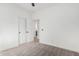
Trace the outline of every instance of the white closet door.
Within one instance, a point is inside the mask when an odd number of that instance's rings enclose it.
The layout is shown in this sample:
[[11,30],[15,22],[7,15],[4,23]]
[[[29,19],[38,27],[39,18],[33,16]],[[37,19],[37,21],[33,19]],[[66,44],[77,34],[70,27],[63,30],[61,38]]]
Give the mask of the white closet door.
[[26,19],[25,17],[20,17],[18,23],[18,32],[19,36],[18,34],[18,40],[19,42],[17,43],[21,44],[26,42],[27,41],[26,30],[26,24],[27,26],[26,22],[27,24]]

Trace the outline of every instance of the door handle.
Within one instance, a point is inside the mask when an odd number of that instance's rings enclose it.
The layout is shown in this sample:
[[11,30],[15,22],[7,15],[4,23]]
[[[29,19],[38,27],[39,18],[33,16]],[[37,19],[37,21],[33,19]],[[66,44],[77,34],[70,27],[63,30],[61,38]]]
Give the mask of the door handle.
[[21,33],[20,31],[19,34]]
[[29,31],[26,31],[26,33],[29,33]]

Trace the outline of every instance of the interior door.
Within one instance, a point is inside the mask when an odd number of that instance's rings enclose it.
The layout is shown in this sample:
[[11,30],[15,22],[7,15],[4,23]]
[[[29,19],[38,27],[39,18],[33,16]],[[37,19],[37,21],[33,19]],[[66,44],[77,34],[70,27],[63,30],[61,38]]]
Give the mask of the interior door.
[[19,45],[26,42],[27,37],[26,34],[26,26],[27,28],[26,24],[27,26],[26,18],[24,17],[20,17],[18,23],[18,33],[19,33],[18,37],[18,41]]

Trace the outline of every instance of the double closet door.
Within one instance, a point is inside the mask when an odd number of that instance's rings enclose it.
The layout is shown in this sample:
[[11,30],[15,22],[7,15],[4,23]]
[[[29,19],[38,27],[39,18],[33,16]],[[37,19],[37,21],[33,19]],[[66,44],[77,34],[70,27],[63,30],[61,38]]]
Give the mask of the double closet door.
[[27,42],[27,32],[26,34],[27,26],[27,19],[24,17],[20,17],[18,20],[18,43],[19,45],[23,43]]

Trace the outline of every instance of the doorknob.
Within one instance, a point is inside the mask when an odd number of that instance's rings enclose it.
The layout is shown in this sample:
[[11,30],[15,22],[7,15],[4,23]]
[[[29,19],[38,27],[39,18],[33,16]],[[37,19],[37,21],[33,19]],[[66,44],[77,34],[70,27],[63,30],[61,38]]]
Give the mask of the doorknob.
[[29,31],[26,31],[26,33],[29,33]]
[[21,33],[20,31],[19,34]]

